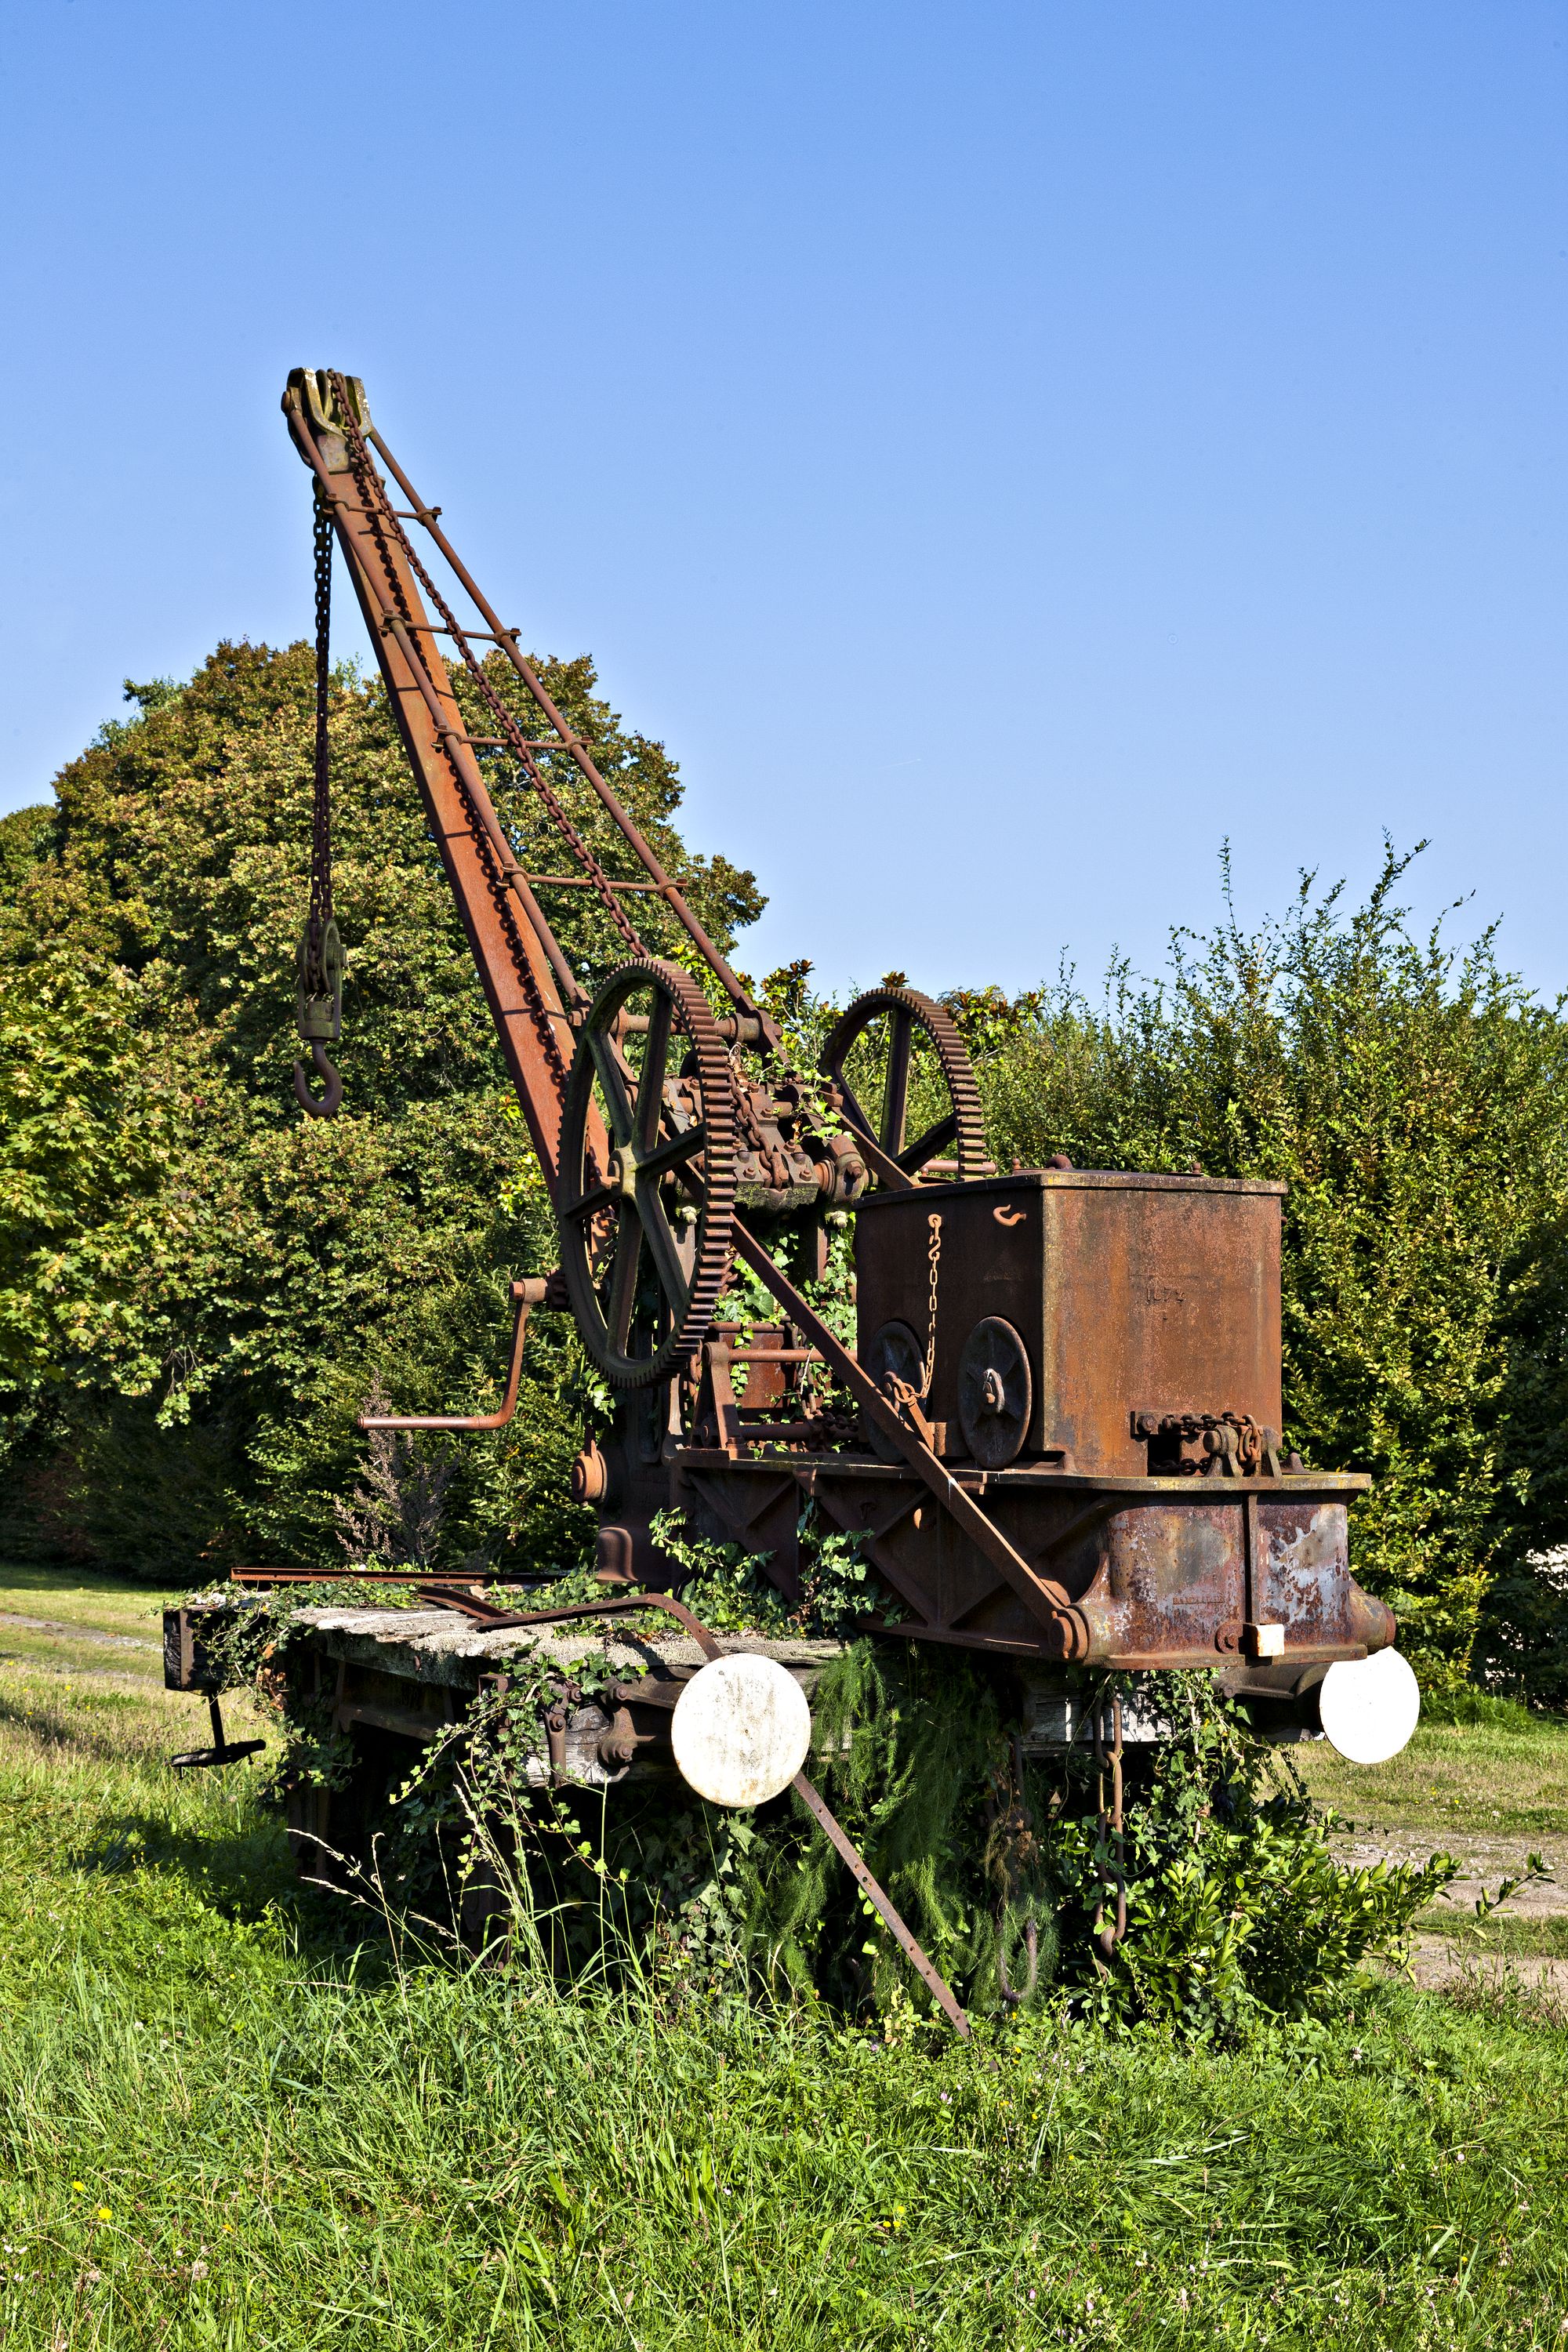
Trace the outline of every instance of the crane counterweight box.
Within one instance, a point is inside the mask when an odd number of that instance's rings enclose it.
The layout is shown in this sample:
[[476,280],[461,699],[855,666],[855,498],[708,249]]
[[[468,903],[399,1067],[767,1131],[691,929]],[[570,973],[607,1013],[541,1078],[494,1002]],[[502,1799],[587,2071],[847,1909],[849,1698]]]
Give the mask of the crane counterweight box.
[[1081,1472],[1127,1475],[1182,1465],[1182,1429],[1202,1439],[1202,1423],[1229,1419],[1277,1434],[1281,1417],[1280,1183],[1173,1175],[1046,1170],[948,1186],[921,1186],[874,1195],[860,1206],[856,1233],[858,1354],[875,1380],[892,1374],[921,1392],[927,1419],[945,1428],[944,1454],[994,1467],[1028,1457]]

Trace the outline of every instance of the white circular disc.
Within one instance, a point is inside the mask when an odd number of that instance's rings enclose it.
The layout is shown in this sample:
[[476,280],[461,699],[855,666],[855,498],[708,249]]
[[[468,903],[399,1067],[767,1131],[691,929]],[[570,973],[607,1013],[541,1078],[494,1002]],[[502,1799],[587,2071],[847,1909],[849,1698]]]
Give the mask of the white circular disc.
[[1376,1653],[1363,1660],[1331,1664],[1319,1689],[1320,1717],[1323,1732],[1341,1755],[1355,1764],[1370,1765],[1388,1761],[1405,1747],[1416,1726],[1420,1709],[1419,1685],[1407,1661],[1392,1647]]
[[777,1661],[754,1654],[733,1654],[708,1663],[688,1682],[673,1711],[671,1732],[676,1763],[684,1779],[701,1797],[731,1809],[754,1807],[781,1793],[803,1767],[811,1743],[811,1716],[805,1695],[795,1678]]

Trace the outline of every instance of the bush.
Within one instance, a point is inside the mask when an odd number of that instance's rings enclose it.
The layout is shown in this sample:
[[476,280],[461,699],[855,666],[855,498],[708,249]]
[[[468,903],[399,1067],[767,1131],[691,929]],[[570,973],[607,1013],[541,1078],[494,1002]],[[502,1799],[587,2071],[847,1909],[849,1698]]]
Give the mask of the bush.
[[1568,1382],[1542,1372],[1562,1364],[1563,1207],[1568,1190],[1568,1029],[1496,963],[1490,932],[1463,950],[1409,931],[1396,895],[1410,861],[1392,853],[1362,906],[1305,876],[1290,913],[1247,935],[1228,910],[1211,933],[1173,932],[1168,978],[1142,984],[1117,965],[1099,1006],[1065,982],[1012,1002],[991,991],[949,1000],[973,1043],[995,1155],[1034,1165],[1064,1150],[1078,1164],[1283,1180],[1285,1437],[1310,1463],[1371,1471],[1375,1486],[1353,1512],[1355,1572],[1395,1608],[1406,1646],[1430,1688],[1465,1678],[1491,1565],[1541,1541],[1542,1469],[1550,1468],[1552,1508],[1568,1519]]

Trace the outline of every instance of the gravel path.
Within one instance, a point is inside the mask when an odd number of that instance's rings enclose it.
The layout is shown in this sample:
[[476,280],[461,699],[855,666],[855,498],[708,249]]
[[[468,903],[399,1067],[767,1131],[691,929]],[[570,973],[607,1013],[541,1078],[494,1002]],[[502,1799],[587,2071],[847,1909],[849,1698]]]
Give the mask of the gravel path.
[[74,1643],[85,1645],[140,1651],[158,1651],[158,1643],[137,1637],[104,1633],[84,1626],[11,1612],[0,1612],[0,1630],[10,1627],[65,1637]]
[[1373,1866],[1379,1863],[1425,1863],[1434,1851],[1447,1851],[1461,1863],[1461,1873],[1440,1900],[1446,1906],[1473,1916],[1475,1902],[1483,1889],[1494,1895],[1501,1879],[1521,1874],[1527,1852],[1540,1852],[1556,1874],[1551,1878],[1528,1884],[1508,1900],[1506,1912],[1518,1916],[1543,1917],[1568,1914],[1568,1842],[1550,1836],[1490,1839],[1451,1830],[1447,1835],[1434,1829],[1418,1832],[1377,1831],[1332,1840],[1336,1858],[1353,1867]]

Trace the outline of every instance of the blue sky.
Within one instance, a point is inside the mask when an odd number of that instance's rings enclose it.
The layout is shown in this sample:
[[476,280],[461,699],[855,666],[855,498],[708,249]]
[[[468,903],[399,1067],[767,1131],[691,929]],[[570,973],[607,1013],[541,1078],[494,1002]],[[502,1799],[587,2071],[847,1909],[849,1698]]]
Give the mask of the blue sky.
[[1383,836],[1433,840],[1411,888],[1420,914],[1472,891],[1461,929],[1501,916],[1504,957],[1545,992],[1568,985],[1564,479],[1568,0],[977,5],[405,5],[249,8],[42,0],[10,13],[3,58],[11,400],[0,491],[10,551],[0,618],[0,806],[45,798],[53,772],[119,707],[121,677],[187,672],[223,634],[287,641],[309,626],[309,488],[277,407],[290,364],[336,364],[364,376],[378,422],[507,617],[542,652],[593,651],[612,700],[681,761],[690,838],[756,866],[772,904],[741,958],[753,971],[803,953],[838,986],[900,965],[924,985],[1037,980],[1067,954],[1092,980],[1115,944],[1152,970],[1171,924],[1215,918],[1219,842],[1231,837],[1243,915],[1283,904],[1300,866],[1369,879]]

